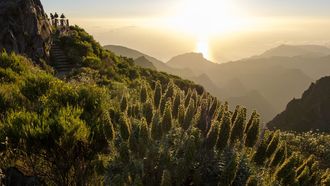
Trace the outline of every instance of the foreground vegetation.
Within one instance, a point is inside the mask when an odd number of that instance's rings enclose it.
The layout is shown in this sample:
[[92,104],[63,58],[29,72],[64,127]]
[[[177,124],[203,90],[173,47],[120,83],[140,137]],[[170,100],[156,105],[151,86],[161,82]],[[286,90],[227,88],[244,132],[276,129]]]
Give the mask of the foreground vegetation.
[[[326,171],[327,166],[320,166],[320,163],[328,162],[328,159],[320,159],[324,155],[316,150],[309,153],[301,150],[300,138],[278,132],[262,131],[259,122],[259,116],[255,111],[248,117],[246,108],[238,107],[233,111],[229,111],[227,103],[222,103],[217,99],[204,91],[202,87],[168,74],[140,68],[134,65],[133,60],[116,56],[110,52],[102,49],[99,44],[83,30],[72,26],[70,36],[57,36],[59,44],[63,47],[72,61],[82,66],[64,80],[60,80],[35,66],[26,58],[13,54],[1,53],[0,58],[0,151],[1,155],[0,168],[16,167],[27,174],[37,176],[48,185],[163,185],[321,185],[326,186],[330,184],[330,171]],[[329,138],[317,141],[329,147]]]

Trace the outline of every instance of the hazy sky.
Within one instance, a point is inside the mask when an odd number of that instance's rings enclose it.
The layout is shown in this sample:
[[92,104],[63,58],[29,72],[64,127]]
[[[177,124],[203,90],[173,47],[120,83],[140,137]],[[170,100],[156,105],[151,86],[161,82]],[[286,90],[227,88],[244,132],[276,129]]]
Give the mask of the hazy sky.
[[[117,16],[121,17],[136,16],[152,16],[156,14],[161,14],[165,11],[171,10],[180,0],[92,0],[41,0],[47,10],[63,10],[72,16],[95,17]],[[267,15],[290,15],[294,16],[301,15],[305,16],[308,15],[314,16],[319,15],[330,15],[330,0],[248,0],[250,1],[242,0],[232,0],[240,6],[245,7],[254,11],[258,11],[262,14]]]
[[174,56],[186,52],[196,51],[204,53],[206,57],[218,62],[237,59],[254,55],[279,44],[318,44],[329,45],[330,37],[330,0],[324,0],[206,0],[79,0],[41,0],[47,12],[63,12],[71,19],[71,23],[80,25],[93,35],[102,45],[109,44],[116,44],[134,48],[165,61]]

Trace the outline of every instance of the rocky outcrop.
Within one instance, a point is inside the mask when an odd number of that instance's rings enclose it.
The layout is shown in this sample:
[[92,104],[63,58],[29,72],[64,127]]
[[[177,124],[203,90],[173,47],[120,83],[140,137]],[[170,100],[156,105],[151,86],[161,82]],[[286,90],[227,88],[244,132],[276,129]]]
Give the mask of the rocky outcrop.
[[1,52],[4,48],[8,52],[14,52],[24,54],[29,57],[35,61],[39,61],[39,58],[48,59],[49,55],[51,35],[51,27],[40,0],[0,0],[0,47]]
[[21,171],[14,167],[13,167],[6,169],[5,174],[4,185],[13,186],[39,186],[44,185],[38,177],[32,176],[28,176],[24,175]]
[[301,99],[295,99],[290,102],[287,106],[286,110],[273,119],[268,125],[272,129],[292,130],[302,132],[313,130],[312,131],[318,130],[324,132],[330,132],[330,77],[325,77],[312,84],[308,90],[304,92]]

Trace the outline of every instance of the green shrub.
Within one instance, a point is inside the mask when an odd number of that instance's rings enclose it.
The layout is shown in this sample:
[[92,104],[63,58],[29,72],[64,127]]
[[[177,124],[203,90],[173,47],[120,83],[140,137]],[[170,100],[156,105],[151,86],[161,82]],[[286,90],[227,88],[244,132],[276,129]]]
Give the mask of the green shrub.
[[102,64],[102,60],[101,62],[100,58],[91,56],[86,56],[88,57],[84,57],[82,61],[82,65],[85,67],[88,67],[96,69],[100,68]]

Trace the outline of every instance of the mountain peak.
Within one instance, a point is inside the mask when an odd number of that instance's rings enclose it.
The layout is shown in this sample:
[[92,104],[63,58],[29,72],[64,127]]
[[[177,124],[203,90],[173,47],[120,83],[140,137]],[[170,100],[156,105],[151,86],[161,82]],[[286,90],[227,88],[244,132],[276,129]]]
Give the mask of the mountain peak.
[[191,53],[187,53],[179,55],[174,57],[169,61],[167,63],[174,66],[178,63],[188,63],[190,65],[192,64],[213,63],[205,58],[204,57],[202,53],[190,52]]
[[208,71],[216,65],[216,64],[204,58],[203,54],[202,53],[198,53],[192,52],[191,53],[187,53],[174,57],[169,61],[166,63],[173,68],[185,69],[189,69],[193,71],[195,74],[199,75],[202,73],[208,73]]
[[188,52],[190,53],[185,53],[174,57],[171,59],[176,58],[191,58],[195,60],[198,59],[207,60],[203,57],[205,56],[201,53],[193,52]]

